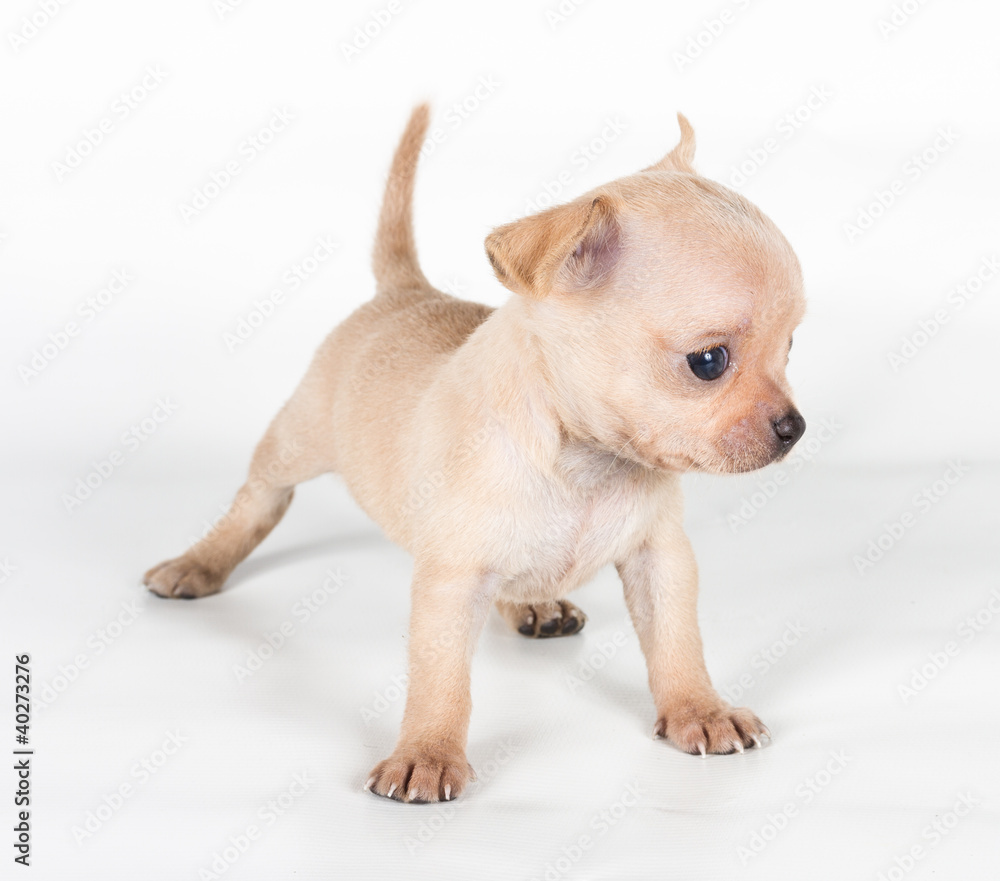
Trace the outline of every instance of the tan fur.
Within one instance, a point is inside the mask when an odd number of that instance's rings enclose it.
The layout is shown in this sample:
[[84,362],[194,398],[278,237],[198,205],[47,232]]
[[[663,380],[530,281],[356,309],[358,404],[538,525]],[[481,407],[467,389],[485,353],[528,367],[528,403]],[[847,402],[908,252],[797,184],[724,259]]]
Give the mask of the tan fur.
[[[164,597],[198,597],[218,591],[229,574],[282,517],[297,483],[330,471],[341,474],[358,503],[415,557],[410,630],[410,686],[399,743],[391,757],[375,767],[366,787],[403,801],[434,801],[457,796],[473,776],[464,754],[470,711],[469,668],[477,637],[493,604],[513,627],[530,636],[570,634],[582,628],[586,616],[563,598],[610,561],[616,564],[646,661],[658,716],[654,731],[690,753],[743,751],[767,731],[751,711],[729,707],[714,691],[705,667],[696,611],[698,570],[682,527],[681,471],[737,472],[762,467],[784,454],[805,426],[792,406],[784,371],[791,336],[804,311],[800,267],[785,238],[759,210],[737,194],[693,173],[693,129],[681,116],[681,143],[656,164],[562,205],[495,229],[485,242],[496,276],[517,295],[495,311],[432,289],[417,263],[411,224],[412,179],[430,115],[423,105],[415,110],[392,163],[374,253],[377,294],[330,334],[289,403],[279,413],[255,452],[248,480],[225,518],[186,554],[148,571],[145,584]],[[686,355],[723,344],[732,360],[724,376],[710,382],[695,378]]]

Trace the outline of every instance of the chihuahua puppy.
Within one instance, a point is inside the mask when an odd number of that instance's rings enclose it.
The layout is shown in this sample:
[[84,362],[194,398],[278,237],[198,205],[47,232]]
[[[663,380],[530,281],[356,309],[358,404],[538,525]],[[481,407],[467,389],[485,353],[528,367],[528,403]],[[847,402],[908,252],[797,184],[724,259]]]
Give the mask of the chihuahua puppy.
[[743,752],[769,732],[750,710],[731,707],[715,692],[706,669],[696,613],[697,565],[682,526],[682,472],[749,472],[782,458],[803,434],[805,422],[793,404],[785,373],[792,333],[805,311],[800,265],[787,240],[759,209],[730,189],[700,177],[692,167],[695,134],[680,114],[681,142],[658,163],[575,199],[493,230],[484,245],[497,278],[515,295],[497,310],[449,296],[431,287],[417,261],[411,222],[414,173],[430,117],[426,104],[414,110],[391,165],[372,259],[377,293],[327,336],[295,393],[275,418],[254,453],[248,479],[227,514],[189,551],[146,572],[144,583],[162,597],[195,598],[218,592],[232,570],[281,520],[297,484],[331,471],[342,475],[355,500],[414,558],[409,646],[409,688],[399,740],[393,753],[374,768],[364,788],[399,801],[430,802],[457,797],[474,776],[465,754],[470,712],[470,662],[478,636],[493,605],[513,628],[530,638],[575,634],[587,619],[566,597],[608,563],[615,563],[647,666],[656,712],[655,733],[691,754]]

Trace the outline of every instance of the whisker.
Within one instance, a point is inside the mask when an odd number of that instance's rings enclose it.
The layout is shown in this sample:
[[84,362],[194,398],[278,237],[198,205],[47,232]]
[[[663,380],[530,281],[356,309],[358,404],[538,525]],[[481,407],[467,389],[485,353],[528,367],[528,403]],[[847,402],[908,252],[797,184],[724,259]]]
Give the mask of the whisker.
[[618,451],[604,474],[608,474],[614,466],[622,452],[638,435],[641,432],[637,431],[633,436],[626,441]]

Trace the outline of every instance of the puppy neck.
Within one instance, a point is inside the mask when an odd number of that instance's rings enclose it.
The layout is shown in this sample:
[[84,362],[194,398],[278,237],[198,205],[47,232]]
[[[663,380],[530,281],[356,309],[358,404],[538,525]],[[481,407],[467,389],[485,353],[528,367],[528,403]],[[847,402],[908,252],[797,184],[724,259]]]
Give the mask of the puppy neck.
[[470,406],[481,410],[483,416],[495,421],[510,438],[513,445],[531,460],[533,466],[550,473],[579,470],[584,460],[601,465],[601,471],[633,468],[636,463],[597,441],[582,424],[556,382],[532,314],[533,304],[516,295],[491,314],[463,346],[456,373],[464,378]]

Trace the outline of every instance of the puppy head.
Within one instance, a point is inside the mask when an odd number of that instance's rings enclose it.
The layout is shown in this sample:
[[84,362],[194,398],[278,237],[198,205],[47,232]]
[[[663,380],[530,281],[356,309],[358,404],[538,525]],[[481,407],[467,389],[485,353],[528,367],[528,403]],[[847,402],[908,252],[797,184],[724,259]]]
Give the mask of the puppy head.
[[620,456],[655,468],[732,472],[751,471],[782,457],[801,436],[806,425],[792,402],[785,372],[793,332],[804,312],[801,270],[790,245],[767,217],[739,194],[696,175],[691,165],[695,138],[688,122],[680,116],[682,138],[677,147],[653,167],[599,188],[574,201],[497,228],[486,240],[487,252],[499,280],[518,295],[526,324],[537,342],[546,392],[569,434],[594,441]]

